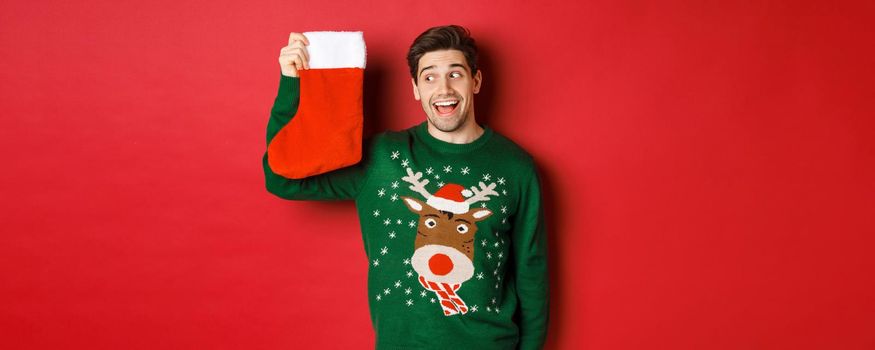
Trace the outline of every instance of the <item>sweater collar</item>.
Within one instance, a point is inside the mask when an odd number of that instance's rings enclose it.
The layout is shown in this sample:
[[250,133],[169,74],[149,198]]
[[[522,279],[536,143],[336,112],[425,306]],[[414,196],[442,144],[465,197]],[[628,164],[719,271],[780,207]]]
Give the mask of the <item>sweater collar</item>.
[[418,139],[430,147],[440,152],[449,153],[464,153],[473,151],[481,147],[490,140],[494,132],[491,128],[486,125],[481,124],[481,126],[484,130],[483,134],[473,141],[469,143],[461,144],[450,143],[436,138],[429,133],[427,129],[428,121],[424,121],[415,127],[415,134]]

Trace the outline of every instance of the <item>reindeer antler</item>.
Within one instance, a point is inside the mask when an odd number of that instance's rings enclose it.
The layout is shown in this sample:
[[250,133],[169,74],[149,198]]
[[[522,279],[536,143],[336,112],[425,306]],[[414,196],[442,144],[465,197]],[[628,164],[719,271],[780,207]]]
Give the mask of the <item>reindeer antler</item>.
[[474,195],[464,201],[470,204],[481,201],[487,201],[489,200],[488,196],[491,195],[498,196],[497,192],[493,190],[496,186],[496,184],[492,183],[488,186],[483,183],[485,182],[479,182],[479,190],[475,185],[470,188]]
[[420,182],[420,178],[424,175],[420,172],[414,173],[410,167],[406,169],[408,176],[402,177],[402,180],[411,184],[410,189],[421,194],[427,201],[433,195],[425,189],[425,185],[429,184],[429,179],[424,179]]

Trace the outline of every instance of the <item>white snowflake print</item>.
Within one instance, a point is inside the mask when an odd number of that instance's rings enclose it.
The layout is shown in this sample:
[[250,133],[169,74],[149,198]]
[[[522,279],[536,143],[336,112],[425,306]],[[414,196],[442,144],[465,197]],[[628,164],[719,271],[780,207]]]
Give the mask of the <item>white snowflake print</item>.
[[392,291],[388,288],[385,288],[384,291],[384,295],[389,295],[391,292]]
[[484,202],[482,202],[481,207],[483,208],[487,208],[487,204]]
[[[496,266],[496,267],[500,267],[501,263],[501,261],[498,261],[497,265]],[[500,281],[500,278],[499,279]]]
[[435,174],[434,177],[437,181],[438,180],[440,179],[440,175],[439,174]]
[[399,199],[397,194],[392,194],[392,196],[390,198],[391,202],[392,200],[393,202],[398,200]]
[[505,216],[504,219],[503,217],[501,223],[504,224],[506,223],[507,219]]
[[502,213],[506,213],[507,212],[507,208],[506,206],[502,206],[501,209],[500,209]]
[[433,169],[432,167],[428,167],[426,170],[426,174],[431,175],[433,173]]
[[476,305],[472,305],[471,309],[469,310],[472,312],[477,312],[478,310],[478,306]]
[[425,297],[427,294],[428,293],[424,290],[423,290],[421,291],[420,292],[420,297]]
[[482,176],[483,181],[489,181],[491,179],[491,175],[487,173]]
[[412,271],[407,271],[406,276],[408,277],[412,277],[413,275]]
[[393,151],[391,154],[391,159],[393,159],[394,160],[399,158],[400,154],[400,152],[398,151]]
[[[501,276],[497,276],[497,281],[501,282],[499,281],[501,281]],[[500,266],[500,261],[499,264]]]
[[431,298],[430,301],[431,303],[435,303],[437,301],[433,298]]
[[505,179],[502,177],[501,177],[497,180],[500,185],[504,185],[505,183]]
[[495,242],[494,245],[494,247],[498,247],[499,246],[499,242]]
[[497,275],[498,273],[498,269],[497,268],[493,271],[493,275]]
[[481,241],[481,246],[485,247],[487,245],[487,241],[485,239]]
[[491,307],[487,306],[487,311],[489,312],[493,311],[491,309]]
[[483,273],[481,272],[479,272],[476,276],[477,279],[482,280],[484,277]]
[[497,289],[499,288],[499,284],[497,282],[494,287]]
[[412,293],[411,287],[410,289],[409,287],[405,289],[405,294],[408,295]]
[[408,306],[412,306],[413,305],[413,301],[410,299],[409,298],[406,302],[407,307]]
[[396,235],[395,231],[392,231],[388,234],[391,239],[393,239],[397,236]]
[[502,258],[503,256],[503,252],[499,252],[498,257],[498,258]]
[[502,194],[506,196],[507,195],[507,191],[506,190],[502,190]]
[[380,215],[380,211],[378,210],[374,210],[373,215],[375,216],[373,217],[378,217]]
[[377,194],[379,197],[383,197],[385,194],[385,190],[386,189],[382,188],[378,190]]
[[494,304],[496,303],[496,298],[493,297],[491,300],[491,303]]
[[377,301],[380,301],[382,298],[383,297],[379,294],[377,294],[376,297],[375,297]]
[[381,250],[381,252],[380,250],[381,255],[386,255],[388,253],[388,249],[385,245]]
[[470,170],[469,167],[464,167],[461,169],[461,173],[464,175],[465,175],[469,174]]
[[391,183],[391,188],[396,189],[399,187],[399,182],[397,181],[395,181]]
[[372,264],[376,267],[377,266],[379,266],[379,259],[375,259]]
[[498,307],[494,307],[496,308],[494,309],[496,313],[499,313],[500,312]]
[[410,264],[410,260],[411,259],[407,258],[403,260],[403,264],[408,265]]
[[492,254],[491,252],[487,252],[486,255],[488,259],[492,259]]
[[383,222],[383,224],[387,226],[389,225],[391,220],[387,218],[387,220],[386,218]]
[[443,182],[439,182],[437,183],[438,187],[442,187],[446,184]]
[[394,283],[395,288],[399,288],[401,285],[401,281],[399,280]]
[[411,220],[408,224],[408,226],[412,228],[416,226],[416,222],[415,220]]
[[445,173],[449,173],[452,172],[452,167],[449,165],[448,165],[443,168],[443,169]]
[[401,163],[402,167],[407,167],[409,163],[408,159],[404,159]]
[[397,219],[396,224],[400,225],[402,222],[402,220],[401,219]]

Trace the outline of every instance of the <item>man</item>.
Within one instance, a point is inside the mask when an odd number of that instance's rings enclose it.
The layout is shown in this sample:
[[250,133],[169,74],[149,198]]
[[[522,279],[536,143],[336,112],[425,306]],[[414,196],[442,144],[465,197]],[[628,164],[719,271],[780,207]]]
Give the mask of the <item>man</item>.
[[[415,349],[456,347],[467,349],[540,349],[545,339],[548,321],[548,289],[547,244],[539,183],[532,157],[517,145],[485,125],[479,125],[475,119],[474,96],[480,89],[483,77],[477,65],[477,48],[467,29],[455,25],[430,28],[415,39],[407,55],[414,98],[421,102],[427,120],[404,131],[380,133],[367,143],[362,161],[355,165],[298,180],[278,176],[268,164],[269,151],[262,157],[268,191],[282,198],[296,200],[355,199],[369,262],[368,287],[369,303],[378,349],[410,348]],[[291,32],[289,45],[282,49],[279,59],[282,72],[279,90],[268,125],[268,145],[276,132],[292,120],[299,105],[299,69],[309,69],[306,36]]]

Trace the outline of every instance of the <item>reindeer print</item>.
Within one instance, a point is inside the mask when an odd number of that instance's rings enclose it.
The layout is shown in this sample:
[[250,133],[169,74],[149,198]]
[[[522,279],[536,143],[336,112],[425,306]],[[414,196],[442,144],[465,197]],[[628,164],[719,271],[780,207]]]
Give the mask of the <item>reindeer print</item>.
[[479,187],[473,186],[469,190],[458,184],[446,184],[433,194],[426,190],[425,186],[429,183],[429,179],[422,179],[422,173],[407,168],[407,176],[401,177],[404,181],[411,184],[409,188],[423,196],[425,201],[403,196],[401,197],[408,209],[419,216],[414,245],[414,253],[410,261],[414,269],[419,275],[419,282],[425,289],[433,292],[438,296],[445,316],[468,313],[468,307],[456,292],[462,284],[474,276],[474,266],[473,262],[477,228],[476,223],[485,219],[492,215],[492,211],[485,208],[470,208],[471,204],[482,201],[488,201],[490,196],[497,196],[495,182],[488,185],[479,181]]

